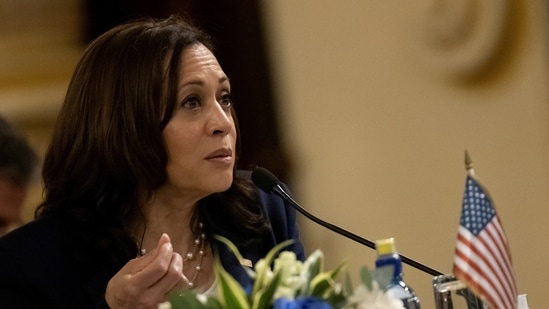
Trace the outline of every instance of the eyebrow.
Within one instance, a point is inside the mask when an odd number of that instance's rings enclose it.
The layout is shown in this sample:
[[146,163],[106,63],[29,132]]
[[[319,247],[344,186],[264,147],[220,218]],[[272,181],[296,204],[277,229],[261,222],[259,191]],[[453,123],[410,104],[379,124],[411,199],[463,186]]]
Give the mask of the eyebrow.
[[[186,82],[179,87],[183,87],[189,85],[202,85],[205,83],[201,80],[193,80]],[[227,81],[229,81],[229,78],[226,76],[222,76],[224,77],[219,78],[218,83],[221,84]]]

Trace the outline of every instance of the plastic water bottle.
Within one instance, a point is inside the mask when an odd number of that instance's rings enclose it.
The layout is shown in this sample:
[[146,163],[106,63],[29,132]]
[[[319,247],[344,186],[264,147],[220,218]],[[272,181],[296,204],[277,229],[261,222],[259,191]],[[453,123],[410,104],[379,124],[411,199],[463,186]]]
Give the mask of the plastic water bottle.
[[411,287],[410,287],[403,281],[402,264],[401,258],[396,249],[394,238],[389,238],[387,239],[377,240],[376,243],[377,258],[375,264],[377,269],[386,266],[392,266],[394,270],[393,272],[392,279],[385,289],[393,294],[394,297],[401,299],[406,309],[420,309],[420,301]]

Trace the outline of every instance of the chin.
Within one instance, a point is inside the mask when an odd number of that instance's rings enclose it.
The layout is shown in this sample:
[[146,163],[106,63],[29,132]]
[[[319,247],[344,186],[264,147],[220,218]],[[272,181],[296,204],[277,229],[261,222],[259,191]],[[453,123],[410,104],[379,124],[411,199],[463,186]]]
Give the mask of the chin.
[[224,192],[230,189],[230,188],[232,184],[232,182],[226,186],[221,190],[218,192]]
[[229,189],[231,186],[233,182],[233,174],[232,169],[231,171],[223,174],[224,175],[219,175],[218,182],[219,180],[218,185],[219,189],[218,192],[223,192]]

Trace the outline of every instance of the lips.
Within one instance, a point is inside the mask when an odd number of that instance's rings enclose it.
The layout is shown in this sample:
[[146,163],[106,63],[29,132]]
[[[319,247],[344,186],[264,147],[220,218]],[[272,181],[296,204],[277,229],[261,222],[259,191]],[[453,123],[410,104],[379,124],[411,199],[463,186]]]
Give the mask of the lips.
[[219,149],[213,152],[206,157],[207,160],[216,159],[221,159],[228,158],[232,157],[232,150],[227,148],[222,148],[224,149]]

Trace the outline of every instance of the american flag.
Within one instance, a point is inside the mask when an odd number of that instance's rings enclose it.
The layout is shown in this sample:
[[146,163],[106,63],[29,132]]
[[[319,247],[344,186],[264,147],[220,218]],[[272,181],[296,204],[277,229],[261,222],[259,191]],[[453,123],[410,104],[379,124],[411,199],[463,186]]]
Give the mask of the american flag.
[[468,175],[463,199],[462,210],[455,253],[453,271],[457,278],[466,284],[479,297],[489,304],[491,308],[498,309],[517,308],[517,291],[508,243],[500,221],[493,204],[487,192],[481,187],[479,183],[472,175]]

